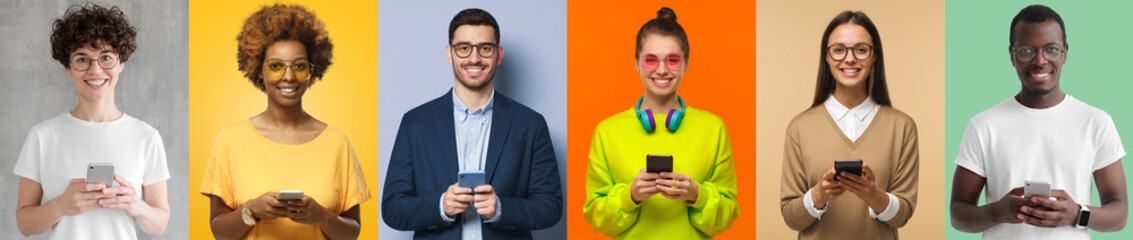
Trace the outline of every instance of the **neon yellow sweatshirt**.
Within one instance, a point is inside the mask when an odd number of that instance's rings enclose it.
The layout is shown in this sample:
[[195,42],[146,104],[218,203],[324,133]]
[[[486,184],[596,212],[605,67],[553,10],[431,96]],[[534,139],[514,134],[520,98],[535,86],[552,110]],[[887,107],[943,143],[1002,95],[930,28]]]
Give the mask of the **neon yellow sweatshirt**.
[[[606,119],[598,124],[592,137],[587,174],[587,200],[583,211],[584,217],[596,231],[616,239],[708,239],[728,229],[739,214],[736,177],[729,137],[723,121],[717,116],[702,110],[686,107],[686,114],[677,132],[669,132],[665,125],[666,113],[654,113],[658,128],[652,133],[645,132],[632,109],[621,112]],[[669,199],[657,194],[638,204],[633,203],[630,193],[630,186],[638,173],[646,166],[647,154],[673,155],[673,172],[688,174],[699,186],[698,199],[691,205],[683,201]]]

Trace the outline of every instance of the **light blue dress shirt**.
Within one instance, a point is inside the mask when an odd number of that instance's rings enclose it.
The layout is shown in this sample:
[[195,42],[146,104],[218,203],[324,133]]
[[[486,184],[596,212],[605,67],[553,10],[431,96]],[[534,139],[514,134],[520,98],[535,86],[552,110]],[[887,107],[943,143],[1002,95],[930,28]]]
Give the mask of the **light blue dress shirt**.
[[[454,126],[458,158],[459,171],[483,171],[486,160],[493,113],[494,90],[486,104],[478,110],[470,110],[453,92]],[[477,240],[482,239],[481,222],[488,223],[494,223],[500,219],[502,206],[501,202],[497,199],[496,214],[490,219],[486,219],[475,213],[474,208],[470,205],[466,212],[455,217],[448,217],[444,212],[443,199],[446,194],[441,194],[440,213],[444,221],[455,222],[459,219],[462,230],[462,239],[469,240]]]

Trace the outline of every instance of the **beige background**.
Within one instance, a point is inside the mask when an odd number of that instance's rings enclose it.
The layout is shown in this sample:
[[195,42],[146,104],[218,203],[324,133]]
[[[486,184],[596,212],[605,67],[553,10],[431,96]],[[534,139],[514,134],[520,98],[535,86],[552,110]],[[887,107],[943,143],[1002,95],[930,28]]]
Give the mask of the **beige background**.
[[919,239],[944,239],[946,207],[943,170],[944,108],[944,4],[943,0],[923,1],[776,1],[762,0],[757,2],[757,176],[757,209],[758,239],[781,239],[794,238],[798,234],[785,225],[779,207],[779,195],[784,135],[787,124],[794,116],[808,108],[813,99],[820,42],[823,30],[835,15],[844,10],[857,10],[865,12],[878,28],[885,49],[887,74],[890,94],[894,107],[910,115],[917,122],[920,145],[920,180],[918,201],[914,214],[906,226],[899,230],[901,237]]

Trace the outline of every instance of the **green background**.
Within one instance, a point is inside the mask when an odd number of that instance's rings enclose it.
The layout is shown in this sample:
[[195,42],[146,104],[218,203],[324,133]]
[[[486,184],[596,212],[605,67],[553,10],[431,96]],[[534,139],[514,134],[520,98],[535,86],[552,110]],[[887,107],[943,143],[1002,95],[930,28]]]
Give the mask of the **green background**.
[[[1126,16],[1133,7],[1133,1],[997,1],[947,0],[945,4],[946,28],[946,97],[945,148],[946,204],[951,200],[952,177],[956,167],[954,163],[964,131],[971,117],[1015,95],[1022,88],[1010,60],[1008,36],[1011,20],[1024,7],[1037,3],[1046,5],[1058,12],[1064,21],[1069,46],[1060,80],[1062,90],[1072,96],[1109,113],[1114,120],[1123,143],[1127,146],[1133,143],[1133,106],[1129,96],[1133,83],[1129,75],[1133,65],[1133,51],[1128,48],[1133,35],[1130,26],[1133,20]],[[979,239],[981,235],[961,232],[952,227],[949,215],[945,225],[946,239]],[[1133,239],[1133,231],[1127,229],[1114,233],[1099,233],[1091,231],[1092,239]],[[1133,174],[1128,161],[1122,161],[1128,180]],[[1095,187],[1091,206],[1100,206]],[[985,201],[981,192],[981,206]]]

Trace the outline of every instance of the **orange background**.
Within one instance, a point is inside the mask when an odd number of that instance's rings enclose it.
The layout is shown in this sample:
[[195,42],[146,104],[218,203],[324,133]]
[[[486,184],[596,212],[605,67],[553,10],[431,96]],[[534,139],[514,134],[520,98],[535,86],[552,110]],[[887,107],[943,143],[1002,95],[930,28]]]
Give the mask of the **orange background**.
[[752,239],[756,234],[755,133],[755,28],[755,1],[715,1],[711,2],[677,1],[586,1],[568,1],[568,165],[567,201],[568,239],[600,239],[609,238],[594,231],[582,214],[586,198],[585,179],[591,135],[598,122],[619,112],[632,108],[645,89],[634,66],[635,37],[638,30],[646,21],[655,18],[657,10],[664,5],[672,8],[689,36],[690,50],[689,69],[685,74],[678,92],[688,106],[708,111],[721,117],[725,122],[731,138],[739,188],[738,200],[741,214],[730,229],[719,235],[716,239]]
[[859,0],[850,2],[840,1],[758,1],[758,48],[760,48],[757,98],[758,130],[758,187],[763,190],[756,194],[760,213],[758,217],[759,239],[794,239],[798,233],[787,227],[781,214],[779,202],[785,129],[792,118],[809,107],[813,99],[822,34],[829,22],[840,12],[846,10],[862,10],[877,27],[885,49],[887,83],[893,107],[911,116],[917,124],[919,141],[919,195],[913,215],[906,225],[898,230],[901,237],[916,239],[944,239],[946,209],[943,166],[944,156],[944,1]]

